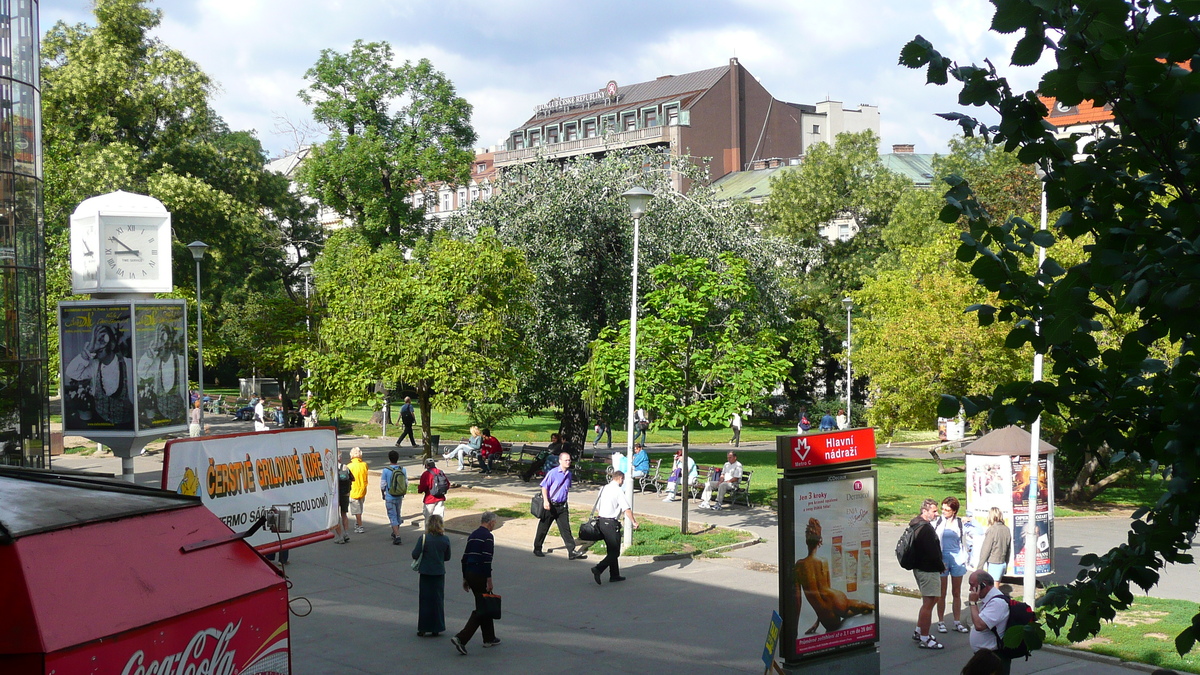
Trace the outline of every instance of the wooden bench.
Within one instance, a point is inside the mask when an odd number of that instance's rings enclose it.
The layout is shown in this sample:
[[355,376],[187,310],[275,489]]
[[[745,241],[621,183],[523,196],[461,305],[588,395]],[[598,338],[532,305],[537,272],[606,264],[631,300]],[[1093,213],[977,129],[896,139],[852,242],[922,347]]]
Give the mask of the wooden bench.
[[665,478],[660,475],[661,466],[663,459],[659,458],[652,461],[650,471],[643,476],[637,478],[637,486],[640,492],[646,492],[648,488],[653,488],[655,493],[659,493],[665,483]]
[[606,461],[594,459],[582,459],[573,466],[573,475],[575,479],[581,482],[595,483],[603,485],[607,483],[610,478],[613,469],[610,461]]
[[504,462],[505,474],[521,474],[535,462],[539,453],[546,451],[546,449],[528,444],[523,444],[519,451],[511,449],[506,453],[501,456]]
[[[724,466],[698,466],[697,479],[688,486],[693,499],[697,499],[703,492],[713,472],[719,477]],[[730,498],[730,505],[736,505],[740,499],[748,508],[752,505],[750,499],[750,483],[753,471],[744,469],[742,477],[733,491],[727,493]]]

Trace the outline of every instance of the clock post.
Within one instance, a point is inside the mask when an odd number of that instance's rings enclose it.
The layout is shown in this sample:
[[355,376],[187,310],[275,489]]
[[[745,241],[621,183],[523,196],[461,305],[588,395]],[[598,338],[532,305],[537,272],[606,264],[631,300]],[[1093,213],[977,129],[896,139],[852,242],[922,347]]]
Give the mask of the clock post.
[[186,431],[189,396],[188,383],[186,301],[155,298],[155,294],[173,291],[171,215],[160,201],[148,196],[119,191],[84,200],[72,214],[70,226],[72,289],[76,295],[89,295],[91,300],[59,302],[62,409],[64,435],[79,435],[106,445],[122,460],[122,477],[133,482],[133,457],[142,451],[147,442],[167,434]]

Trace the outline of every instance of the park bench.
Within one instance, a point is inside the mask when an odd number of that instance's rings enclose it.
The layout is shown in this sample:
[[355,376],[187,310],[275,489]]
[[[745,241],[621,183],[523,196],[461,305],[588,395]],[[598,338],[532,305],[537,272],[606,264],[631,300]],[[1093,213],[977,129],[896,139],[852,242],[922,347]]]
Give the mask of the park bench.
[[612,469],[611,461],[607,461],[596,459],[581,459],[573,468],[573,475],[576,480],[580,482],[595,483],[603,485],[607,483],[611,475]]
[[542,448],[528,444],[524,444],[519,451],[510,450],[507,454],[506,462],[504,466],[506,474],[523,474],[537,459],[537,454],[546,450]]
[[637,485],[640,492],[646,492],[648,488],[653,488],[655,493],[659,493],[665,482],[665,477],[660,475],[662,458],[659,458],[652,461],[650,471],[643,476],[637,478]]
[[[733,491],[728,493],[731,506],[736,504],[740,499],[748,508],[752,505],[750,501],[750,483],[753,471],[744,469],[742,477]],[[693,500],[699,498],[705,488],[710,476],[714,473],[719,476],[724,466],[698,466],[697,478],[689,487]],[[716,497],[716,490],[714,489],[714,500]]]

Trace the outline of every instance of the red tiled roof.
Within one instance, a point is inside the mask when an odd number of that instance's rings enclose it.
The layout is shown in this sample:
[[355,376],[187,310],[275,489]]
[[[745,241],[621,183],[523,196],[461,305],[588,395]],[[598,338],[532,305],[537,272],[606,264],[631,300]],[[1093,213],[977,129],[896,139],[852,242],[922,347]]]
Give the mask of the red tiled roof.
[[1109,122],[1114,121],[1114,116],[1111,110],[1111,103],[1101,107],[1097,107],[1090,101],[1084,101],[1076,106],[1070,106],[1060,105],[1054,97],[1038,96],[1050,112],[1045,119],[1056,127],[1063,128],[1081,124],[1091,124]]

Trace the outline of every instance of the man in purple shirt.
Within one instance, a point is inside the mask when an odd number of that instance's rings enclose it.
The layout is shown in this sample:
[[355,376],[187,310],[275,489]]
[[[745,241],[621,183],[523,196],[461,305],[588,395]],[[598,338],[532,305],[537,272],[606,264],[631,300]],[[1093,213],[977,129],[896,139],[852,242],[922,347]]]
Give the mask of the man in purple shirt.
[[535,556],[545,557],[542,547],[552,522],[557,522],[558,528],[568,552],[569,559],[585,558],[586,554],[577,551],[569,520],[567,503],[572,480],[570,468],[571,456],[567,451],[559,454],[558,466],[547,472],[540,484],[543,501],[543,513],[540,519],[534,541],[533,552]]

